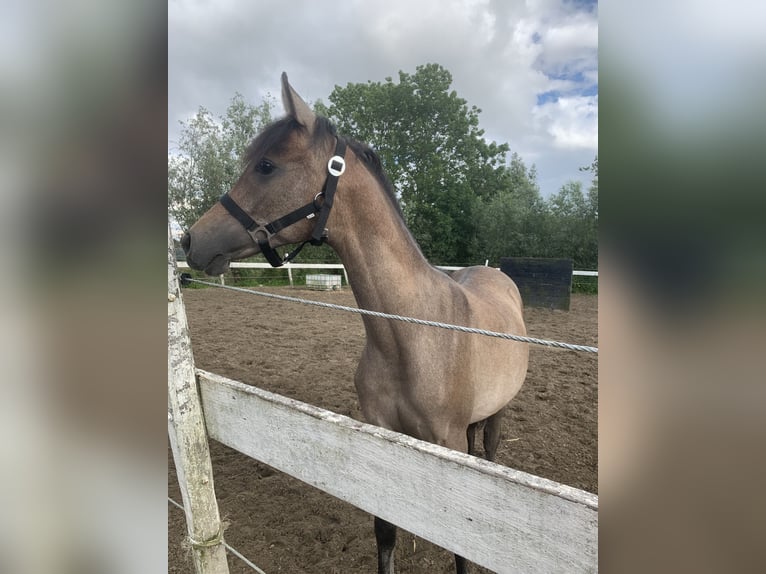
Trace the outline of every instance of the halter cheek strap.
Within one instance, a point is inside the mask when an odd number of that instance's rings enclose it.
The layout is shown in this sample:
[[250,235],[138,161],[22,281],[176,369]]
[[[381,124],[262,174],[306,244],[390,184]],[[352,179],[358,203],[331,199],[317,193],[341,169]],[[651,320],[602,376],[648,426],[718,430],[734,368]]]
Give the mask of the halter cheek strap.
[[[327,237],[327,231],[326,226],[333,203],[339,177],[344,173],[346,166],[344,158],[347,142],[338,136],[335,152],[328,162],[328,175],[322,190],[314,198],[312,202],[297,209],[282,217],[264,225],[260,225],[226,193],[219,200],[221,204],[244,228],[269,262],[274,267],[279,267],[293,259],[302,249],[306,244],[321,245]],[[316,217],[319,213],[311,238],[283,258],[282,259],[270,243],[271,237],[283,229],[299,221]],[[320,196],[324,200],[319,203]]]
[[312,240],[316,246],[321,244],[326,236],[326,224],[334,202],[334,196],[336,191],[339,178],[345,171],[346,165],[344,157],[346,149],[346,141],[338,136],[335,152],[327,163],[328,175],[323,190],[321,194],[324,198],[316,225],[312,234]]

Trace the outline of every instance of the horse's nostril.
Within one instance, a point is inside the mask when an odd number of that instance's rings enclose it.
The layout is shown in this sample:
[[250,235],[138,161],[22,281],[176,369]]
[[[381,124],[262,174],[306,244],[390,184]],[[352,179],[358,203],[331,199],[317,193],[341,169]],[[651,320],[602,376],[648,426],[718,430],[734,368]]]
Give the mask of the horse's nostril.
[[186,232],[181,239],[181,245],[184,250],[184,252],[188,254],[188,253],[190,249],[191,238],[190,233]]

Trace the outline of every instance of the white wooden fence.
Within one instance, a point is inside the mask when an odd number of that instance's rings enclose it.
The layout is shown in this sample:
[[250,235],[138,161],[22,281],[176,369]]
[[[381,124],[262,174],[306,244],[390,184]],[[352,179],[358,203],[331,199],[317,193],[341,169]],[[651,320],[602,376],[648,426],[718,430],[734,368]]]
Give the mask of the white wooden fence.
[[[464,557],[499,573],[581,573],[597,571],[598,496],[374,426],[211,373],[196,369],[198,388],[190,381],[188,367],[193,362],[179,286],[170,280],[174,272],[172,241],[169,233],[169,422],[174,454],[185,505],[190,539],[203,542],[193,546],[198,574],[227,573],[226,561],[220,562],[223,542],[215,499],[209,500],[214,489],[205,434],[235,449]],[[183,455],[193,449],[195,456]],[[203,410],[194,407],[200,401]]]
[[[287,270],[290,287],[294,286],[292,271],[294,269],[329,269],[342,270],[347,286],[348,284],[348,277],[345,268],[342,264],[316,264],[294,263],[287,263],[281,269]],[[229,265],[233,268],[272,269],[272,267],[269,263],[251,262],[233,262]],[[575,276],[591,276],[598,277],[598,271],[587,271],[575,270],[571,273]],[[456,271],[464,268],[460,266],[435,266],[445,271]],[[180,268],[189,268],[188,264],[184,261],[179,261],[176,265]],[[219,278],[221,285],[225,284],[223,273]]]

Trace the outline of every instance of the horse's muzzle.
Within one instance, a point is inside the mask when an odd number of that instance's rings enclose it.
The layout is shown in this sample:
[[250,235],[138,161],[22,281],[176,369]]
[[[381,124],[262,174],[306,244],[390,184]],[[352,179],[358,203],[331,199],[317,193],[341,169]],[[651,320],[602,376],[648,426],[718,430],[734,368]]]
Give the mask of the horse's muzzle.
[[190,268],[200,271],[204,271],[207,275],[215,276],[226,272],[229,267],[229,259],[225,256],[221,254],[217,254],[206,261],[198,261],[191,253],[191,233],[185,232],[180,242],[186,256],[186,261]]
[[191,248],[191,236],[189,232],[185,232],[180,241],[181,246],[183,249],[186,259],[187,264],[193,269],[198,270],[203,270],[204,266],[200,263],[196,262],[190,254]]

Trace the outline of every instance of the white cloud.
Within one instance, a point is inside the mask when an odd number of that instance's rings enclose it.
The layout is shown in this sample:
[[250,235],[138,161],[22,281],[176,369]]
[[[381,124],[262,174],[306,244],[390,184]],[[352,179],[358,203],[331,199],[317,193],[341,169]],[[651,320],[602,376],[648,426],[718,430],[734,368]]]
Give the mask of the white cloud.
[[541,33],[541,40],[544,47],[543,57],[547,66],[566,67],[572,62],[578,62],[585,60],[590,66],[594,63],[592,57],[598,46],[598,27],[595,18],[584,15],[577,15],[572,19],[550,27]]
[[580,149],[593,151],[595,155],[598,147],[597,112],[598,96],[582,96],[580,97],[563,97],[554,102],[549,102],[535,108],[533,115],[538,125],[553,137],[553,144],[556,148],[576,150]]
[[[540,181],[550,182],[542,193],[554,193],[567,180],[578,176],[583,148],[595,149],[597,98],[582,90],[597,83],[596,59],[597,15],[562,0],[393,0],[383,3],[356,1],[338,4],[306,0],[251,2],[244,0],[221,0],[217,2],[186,0],[169,3],[169,140],[177,142],[178,120],[192,116],[201,104],[220,115],[236,91],[256,103],[268,92],[279,95],[279,73],[287,71],[294,86],[307,100],[326,99],[336,85],[396,78],[400,69],[413,74],[417,65],[436,61],[452,73],[454,89],[471,104],[483,109],[479,120],[489,139],[507,143],[528,162],[537,162]],[[538,94],[554,91],[559,101],[538,106]],[[558,158],[554,164],[544,160],[549,156]],[[543,165],[557,173],[542,173]],[[569,158],[564,150],[574,150]]]

